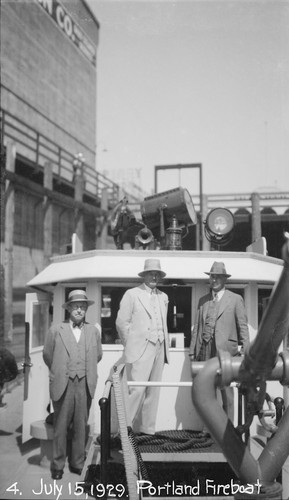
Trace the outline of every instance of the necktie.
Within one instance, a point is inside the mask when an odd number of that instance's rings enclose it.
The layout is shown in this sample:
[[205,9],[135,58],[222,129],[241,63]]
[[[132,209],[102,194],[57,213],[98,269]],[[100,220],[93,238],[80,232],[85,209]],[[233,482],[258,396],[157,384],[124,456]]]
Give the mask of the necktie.
[[217,314],[217,298],[216,294],[212,294],[212,300],[209,301],[208,305],[207,314],[205,320],[203,334],[203,339],[205,342],[209,342],[209,340],[213,337],[215,329],[216,320]]
[[73,322],[72,324],[72,328],[77,328],[82,329],[82,328],[84,325],[84,321],[83,321],[79,323],[77,323]]

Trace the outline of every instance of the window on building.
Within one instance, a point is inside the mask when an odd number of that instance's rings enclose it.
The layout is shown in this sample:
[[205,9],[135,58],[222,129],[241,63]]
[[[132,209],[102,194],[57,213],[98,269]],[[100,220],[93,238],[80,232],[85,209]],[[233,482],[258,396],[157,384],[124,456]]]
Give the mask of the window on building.
[[14,242],[16,245],[28,247],[28,248],[43,249],[43,207],[42,198],[33,195],[19,190],[15,190],[15,212],[14,235]]
[[74,220],[73,211],[69,209],[62,207],[58,205],[53,205],[53,253],[58,253],[63,254],[67,253],[67,249],[71,244],[72,239],[72,235],[74,231]]

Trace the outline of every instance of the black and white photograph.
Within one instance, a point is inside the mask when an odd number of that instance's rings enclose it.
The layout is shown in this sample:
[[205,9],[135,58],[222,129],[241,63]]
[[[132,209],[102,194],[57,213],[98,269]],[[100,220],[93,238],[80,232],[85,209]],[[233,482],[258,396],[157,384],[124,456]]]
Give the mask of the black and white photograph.
[[0,0],[1,125],[0,382],[0,498],[7,500],[86,500],[90,499],[167,500],[289,500],[289,0]]

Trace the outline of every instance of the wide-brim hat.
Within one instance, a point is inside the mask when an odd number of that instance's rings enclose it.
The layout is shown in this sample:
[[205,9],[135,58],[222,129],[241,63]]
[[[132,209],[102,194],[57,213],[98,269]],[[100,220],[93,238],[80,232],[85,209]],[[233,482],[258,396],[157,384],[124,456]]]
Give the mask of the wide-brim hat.
[[65,308],[70,304],[74,302],[86,302],[88,306],[94,304],[94,301],[88,299],[85,291],[83,290],[74,290],[69,293],[69,294],[67,302],[66,302],[61,306],[64,308]]
[[158,259],[146,259],[144,263],[144,270],[141,272],[137,274],[142,277],[148,272],[158,272],[161,276],[162,278],[166,276],[166,274],[165,272],[161,270],[160,260]]
[[222,262],[215,261],[212,266],[210,272],[206,272],[204,273],[208,275],[215,274],[221,275],[225,277],[230,277],[231,275],[226,272],[226,269],[224,263]]

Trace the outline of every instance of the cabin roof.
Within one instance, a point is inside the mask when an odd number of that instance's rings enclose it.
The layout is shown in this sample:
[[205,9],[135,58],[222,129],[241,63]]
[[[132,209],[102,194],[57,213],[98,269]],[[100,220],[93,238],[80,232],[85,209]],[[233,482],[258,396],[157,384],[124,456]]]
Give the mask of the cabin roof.
[[227,272],[232,275],[228,282],[247,282],[254,281],[264,283],[274,283],[279,279],[283,266],[283,261],[278,259],[251,252],[191,251],[138,250],[95,250],[86,252],[63,255],[53,258],[48,266],[27,283],[28,287],[47,285],[54,283],[94,279],[114,281],[136,279],[144,267],[144,260],[148,258],[159,258],[161,262],[161,267],[167,274],[166,279],[177,279],[189,281],[202,280],[207,280],[208,276],[204,273],[209,272],[214,261],[224,261]]

